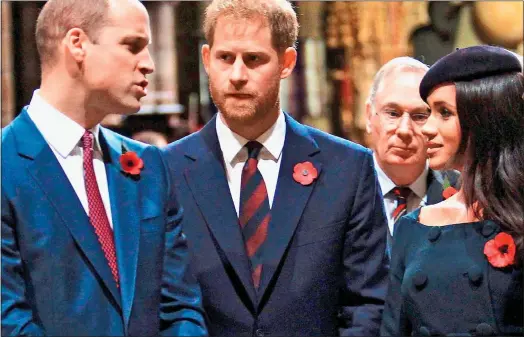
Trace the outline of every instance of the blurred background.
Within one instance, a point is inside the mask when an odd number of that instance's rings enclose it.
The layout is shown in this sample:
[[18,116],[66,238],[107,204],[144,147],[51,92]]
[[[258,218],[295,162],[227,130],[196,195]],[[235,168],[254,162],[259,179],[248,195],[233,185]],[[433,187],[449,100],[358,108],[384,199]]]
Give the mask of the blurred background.
[[[454,49],[479,44],[499,45],[523,55],[523,1],[382,1],[294,1],[301,27],[298,46],[299,59],[293,75],[281,83],[281,107],[301,122],[368,146],[370,142],[366,139],[364,104],[374,75],[382,64],[395,57],[407,55],[412,56],[430,65]],[[209,3],[205,1],[143,1],[151,17],[153,43],[151,49],[157,71],[149,77],[148,96],[143,98],[143,107],[136,115],[125,117],[110,115],[102,122],[105,126],[127,136],[160,146],[198,130],[217,112],[210,99],[206,74],[201,64],[200,47],[205,42],[201,28],[202,12]],[[30,100],[40,81],[39,61],[34,36],[36,18],[45,1],[1,1],[1,127],[8,124]]]

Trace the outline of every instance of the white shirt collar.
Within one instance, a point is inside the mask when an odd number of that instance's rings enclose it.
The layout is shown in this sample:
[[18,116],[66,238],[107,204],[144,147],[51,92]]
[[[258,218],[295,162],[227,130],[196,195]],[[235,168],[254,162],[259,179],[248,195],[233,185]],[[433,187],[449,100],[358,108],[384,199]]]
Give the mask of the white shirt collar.
[[[84,128],[61,112],[45,101],[39,94],[38,88],[34,92],[27,111],[29,116],[43,136],[47,143],[52,147],[64,158],[70,155],[71,153],[79,143],[85,131]],[[95,139],[94,148],[96,151],[100,151],[99,136],[99,124],[89,130],[93,133]]]
[[[225,162],[232,164],[248,141],[247,139],[237,134],[228,128],[226,124],[222,121],[220,112],[216,119],[216,131]],[[270,154],[273,160],[278,161],[283,149],[285,139],[286,129],[285,117],[282,111],[280,111],[277,121],[267,130],[255,140],[263,145],[262,153],[266,152]]]
[[[424,199],[426,194],[427,188],[427,178],[429,166],[427,161],[424,169],[420,176],[411,184],[409,186],[410,188],[419,198]],[[374,163],[383,196],[390,192],[396,185],[386,174],[381,168],[378,163],[374,152],[373,157]]]

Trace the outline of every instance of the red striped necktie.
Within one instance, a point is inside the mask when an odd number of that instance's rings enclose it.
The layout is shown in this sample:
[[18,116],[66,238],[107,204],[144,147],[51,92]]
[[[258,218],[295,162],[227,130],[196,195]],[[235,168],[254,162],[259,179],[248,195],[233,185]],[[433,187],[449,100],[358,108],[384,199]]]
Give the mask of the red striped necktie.
[[93,163],[93,134],[86,130],[82,138],[83,150],[84,182],[88,201],[89,213],[89,218],[100,243],[104,254],[107,260],[114,279],[119,287],[119,279],[117,261],[113,234],[102,199],[95,173]]
[[248,150],[248,159],[245,164],[242,171],[239,212],[239,220],[244,240],[246,252],[250,261],[254,287],[258,289],[260,283],[263,261],[263,255],[264,243],[266,239],[271,215],[268,196],[266,186],[262,176],[257,167],[258,163],[258,156],[263,145],[255,141],[250,141],[245,146]]
[[396,198],[397,203],[397,207],[395,209],[392,214],[392,218],[395,225],[399,218],[407,213],[407,199],[411,193],[411,189],[408,187],[400,187],[396,186],[392,191]]

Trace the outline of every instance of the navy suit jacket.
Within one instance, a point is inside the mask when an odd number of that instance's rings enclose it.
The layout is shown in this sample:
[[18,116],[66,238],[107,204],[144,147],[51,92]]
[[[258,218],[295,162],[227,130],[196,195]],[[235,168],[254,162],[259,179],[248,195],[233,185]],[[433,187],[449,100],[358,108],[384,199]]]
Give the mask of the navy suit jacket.
[[[266,258],[258,291],[254,288],[238,220],[228,185],[222,156],[216,132],[216,116],[202,130],[166,147],[165,152],[171,174],[175,177],[177,193],[185,213],[183,224],[193,256],[192,266],[202,287],[204,307],[209,319],[209,331],[211,335],[259,336],[268,335],[377,335],[386,291],[387,267],[385,263],[386,223],[381,196],[370,151],[361,146],[300,124],[286,114],[286,136],[268,232]],[[311,185],[303,186],[293,179],[294,165],[306,161],[311,162],[318,171],[318,177]]]
[[[125,138],[101,127],[100,142],[103,151],[109,189],[116,251],[121,287],[117,288],[93,228],[72,186],[52,151],[24,109],[20,115],[2,131],[1,240],[2,302],[2,335],[156,335],[160,333],[171,335],[201,335],[206,333],[201,306],[201,291],[187,268],[188,255],[185,237],[181,230],[182,211],[169,191],[174,191],[158,149]],[[137,153],[145,164],[138,180],[122,174],[119,161],[123,146]],[[167,271],[163,273],[163,263]]]
[[460,187],[460,174],[456,171],[451,170],[447,171],[437,171],[429,169],[428,173],[427,182],[427,189],[426,194],[427,198],[426,205],[431,205],[436,204],[444,200],[443,195],[444,188],[443,185],[446,178],[447,178],[451,186],[458,190]]

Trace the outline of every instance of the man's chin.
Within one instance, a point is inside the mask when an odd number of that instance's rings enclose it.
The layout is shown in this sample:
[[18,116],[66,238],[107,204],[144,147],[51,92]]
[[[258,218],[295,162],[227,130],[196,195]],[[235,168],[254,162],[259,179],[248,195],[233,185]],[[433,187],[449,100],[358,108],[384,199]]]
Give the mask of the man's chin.
[[412,155],[408,156],[396,155],[391,157],[388,161],[388,164],[398,166],[410,166],[415,165],[420,162],[421,162],[421,159],[416,157],[417,156]]
[[256,115],[253,110],[249,109],[235,108],[230,109],[228,108],[223,111],[221,110],[222,115],[226,121],[231,121],[237,123],[248,123],[251,121],[255,120],[255,115]]

